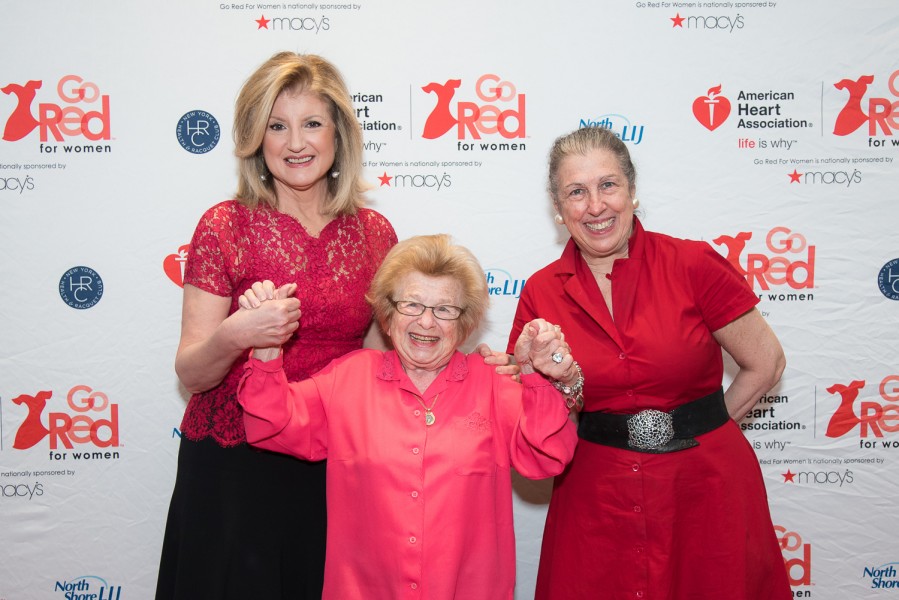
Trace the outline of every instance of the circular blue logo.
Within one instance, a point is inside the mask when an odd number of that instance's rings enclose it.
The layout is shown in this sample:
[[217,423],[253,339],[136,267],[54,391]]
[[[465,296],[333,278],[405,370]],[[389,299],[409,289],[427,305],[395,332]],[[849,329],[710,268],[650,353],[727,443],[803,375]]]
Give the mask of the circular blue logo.
[[899,301],[899,257],[886,263],[881,269],[878,276],[878,285],[880,290],[884,296],[890,299]]
[[179,121],[176,130],[177,139],[183,149],[194,154],[203,154],[212,150],[219,143],[221,132],[219,124],[213,115],[205,111],[195,110],[184,114]]
[[89,267],[79,266],[70,269],[64,273],[59,282],[59,292],[62,299],[68,306],[78,309],[87,309],[93,307],[101,298],[103,294],[103,282],[99,274]]

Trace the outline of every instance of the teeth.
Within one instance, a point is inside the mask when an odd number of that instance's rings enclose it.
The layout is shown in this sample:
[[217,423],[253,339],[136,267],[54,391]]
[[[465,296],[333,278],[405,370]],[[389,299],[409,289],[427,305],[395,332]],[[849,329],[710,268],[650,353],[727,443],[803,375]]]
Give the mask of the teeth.
[[300,164],[308,162],[312,160],[312,157],[307,157],[303,158],[287,158],[286,161],[290,164]]
[[613,225],[614,219],[610,219],[601,223],[586,223],[585,226],[588,229],[592,231],[601,231],[607,229]]
[[411,333],[410,332],[410,337],[416,341],[427,342],[435,342],[439,339],[437,337],[423,336]]

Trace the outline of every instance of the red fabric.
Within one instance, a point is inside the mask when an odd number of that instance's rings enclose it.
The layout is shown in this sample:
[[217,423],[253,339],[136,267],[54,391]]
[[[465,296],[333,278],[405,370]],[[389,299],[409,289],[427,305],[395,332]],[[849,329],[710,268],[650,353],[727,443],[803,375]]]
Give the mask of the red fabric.
[[[302,313],[299,331],[283,346],[285,371],[290,381],[307,378],[335,358],[360,348],[371,319],[371,310],[364,297],[375,271],[397,239],[393,228],[383,216],[369,209],[359,209],[356,215],[338,217],[327,225],[317,238],[309,235],[295,218],[267,208],[249,209],[235,201],[226,201],[210,208],[202,217],[192,238],[184,281],[212,294],[232,297],[230,314],[238,309],[237,298],[256,281],[270,279],[278,286],[293,282],[299,284],[295,296],[300,300]],[[246,441],[241,409],[236,398],[236,388],[243,371],[244,359],[238,359],[219,386],[191,397],[181,425],[183,436],[195,441],[211,436],[222,446],[229,447]]]
[[[792,597],[768,508],[766,492],[756,456],[735,422],[730,421],[723,427],[698,437],[699,447],[675,453],[654,455],[613,448],[580,440],[572,464],[555,482],[544,535],[536,596],[538,600],[618,599],[639,600],[778,600]],[[711,334],[751,309],[759,300],[740,275],[706,243],[684,240],[644,231],[637,219],[627,258],[616,261],[611,274],[614,323],[591,273],[571,240],[560,258],[531,277],[523,290],[510,337],[510,352],[525,322],[538,316],[560,325],[585,375],[585,411],[632,413],[648,408],[667,411],[714,391],[723,383],[722,350]]]
[[[395,353],[363,350],[338,359],[310,379],[288,385],[278,359],[265,363],[251,358],[238,395],[245,410],[249,441],[254,445],[312,461],[327,457],[328,538],[323,599],[330,600],[364,600],[398,598],[422,598],[430,600],[512,600],[515,580],[515,556],[510,468],[529,478],[545,478],[559,473],[571,457],[577,437],[561,395],[541,375],[523,375],[521,385],[498,373],[476,354],[469,357],[457,352],[424,394],[420,394],[403,370]],[[435,423],[428,428],[421,402],[434,409]]]

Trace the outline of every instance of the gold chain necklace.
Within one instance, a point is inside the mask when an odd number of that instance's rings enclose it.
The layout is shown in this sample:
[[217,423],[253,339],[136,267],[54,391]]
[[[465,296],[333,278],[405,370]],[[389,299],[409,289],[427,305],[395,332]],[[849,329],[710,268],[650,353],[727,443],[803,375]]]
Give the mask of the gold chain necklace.
[[439,397],[439,392],[435,397],[430,407],[426,406],[423,400],[419,396],[415,396],[416,400],[418,401],[425,410],[425,420],[426,426],[431,427],[429,426],[433,425],[436,419],[432,411]]

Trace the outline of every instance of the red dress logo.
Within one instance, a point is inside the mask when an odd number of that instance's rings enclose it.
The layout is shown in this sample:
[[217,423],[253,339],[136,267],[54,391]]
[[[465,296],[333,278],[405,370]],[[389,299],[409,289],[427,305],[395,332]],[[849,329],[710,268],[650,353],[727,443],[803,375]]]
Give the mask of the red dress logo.
[[6,95],[14,94],[17,99],[17,105],[13,112],[8,119],[5,126],[2,139],[8,141],[17,141],[22,139],[38,126],[39,122],[32,116],[31,106],[36,94],[36,90],[41,87],[42,81],[32,80],[23,86],[15,83],[11,83],[0,89]]

